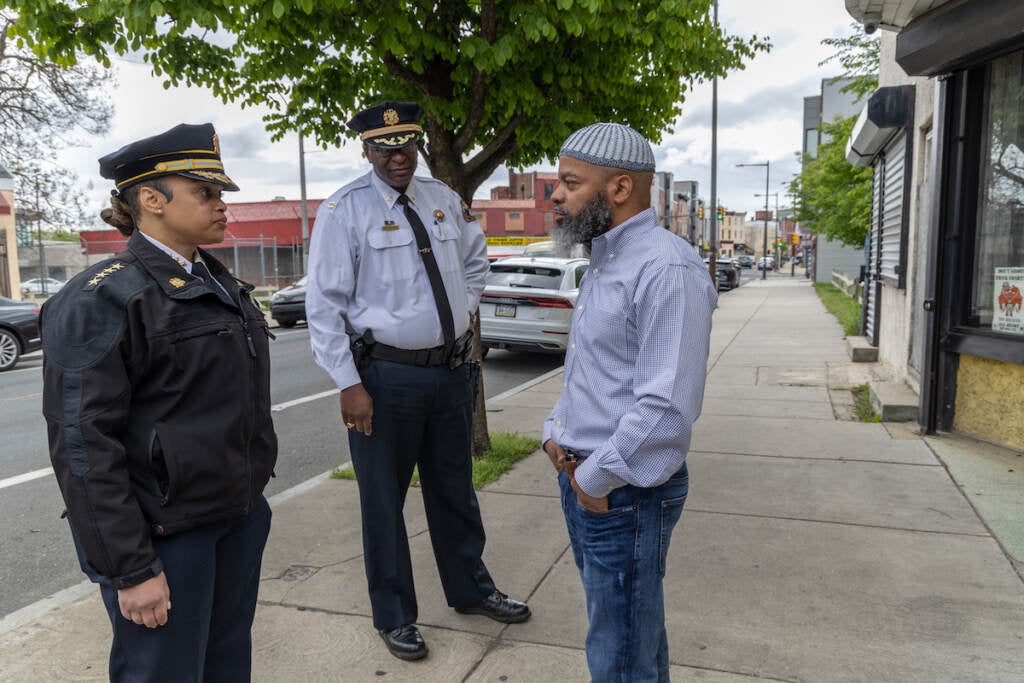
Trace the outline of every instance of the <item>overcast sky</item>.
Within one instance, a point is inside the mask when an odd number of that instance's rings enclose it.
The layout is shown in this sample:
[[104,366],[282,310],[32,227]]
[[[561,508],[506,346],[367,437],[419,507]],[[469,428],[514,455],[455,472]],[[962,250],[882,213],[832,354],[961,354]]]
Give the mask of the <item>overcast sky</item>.
[[[719,19],[729,32],[743,36],[768,35],[773,45],[771,52],[759,54],[746,68],[719,81],[718,166],[718,197],[726,209],[752,212],[763,203],[765,180],[764,168],[736,168],[736,163],[771,161],[770,193],[779,192],[779,206],[786,206],[785,187],[796,172],[802,137],[802,98],[819,93],[821,79],[837,75],[838,65],[818,66],[833,50],[820,44],[824,38],[851,34],[851,20],[842,0],[720,0]],[[63,152],[60,161],[77,172],[97,212],[106,205],[110,183],[99,176],[97,158],[131,141],[166,130],[180,123],[212,122],[218,131],[227,172],[242,189],[229,195],[229,201],[261,201],[280,196],[290,199],[300,198],[297,136],[293,134],[274,144],[264,130],[259,111],[219,102],[204,90],[193,88],[164,89],[144,64],[116,60],[118,87],[114,95],[115,113],[110,134],[85,146]],[[702,198],[710,200],[711,84],[695,84],[684,104],[682,115],[655,148],[658,170],[673,172],[675,180],[698,180]],[[308,139],[306,146],[307,197],[322,198],[368,169],[357,144],[351,141],[339,149],[317,150]],[[507,183],[507,170],[503,166],[476,193],[477,198],[488,198],[490,187]],[[550,165],[540,165],[537,170],[556,170]],[[420,173],[426,173],[426,163],[420,162]]]

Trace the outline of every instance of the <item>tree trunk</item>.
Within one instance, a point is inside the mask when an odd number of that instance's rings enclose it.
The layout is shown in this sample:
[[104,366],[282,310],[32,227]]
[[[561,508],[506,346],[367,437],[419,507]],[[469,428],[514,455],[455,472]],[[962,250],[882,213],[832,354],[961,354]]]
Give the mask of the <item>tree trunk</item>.
[[[481,371],[478,375],[475,391],[475,403],[473,417],[472,440],[472,453],[474,458],[482,458],[491,446],[487,420],[483,373],[481,364]],[[482,347],[480,339],[480,325],[479,312],[473,316],[474,336],[472,354],[473,359],[482,363]]]

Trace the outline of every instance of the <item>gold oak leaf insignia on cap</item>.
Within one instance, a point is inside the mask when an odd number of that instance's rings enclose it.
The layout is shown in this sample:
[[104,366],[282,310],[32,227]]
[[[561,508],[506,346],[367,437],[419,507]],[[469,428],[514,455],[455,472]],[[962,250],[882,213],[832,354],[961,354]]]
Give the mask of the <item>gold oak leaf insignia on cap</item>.
[[218,135],[214,134],[212,139],[213,149],[214,153],[219,156],[221,152],[220,148]]
[[396,125],[399,121],[399,116],[396,110],[392,108],[388,108],[383,114],[383,119],[385,124],[389,126]]

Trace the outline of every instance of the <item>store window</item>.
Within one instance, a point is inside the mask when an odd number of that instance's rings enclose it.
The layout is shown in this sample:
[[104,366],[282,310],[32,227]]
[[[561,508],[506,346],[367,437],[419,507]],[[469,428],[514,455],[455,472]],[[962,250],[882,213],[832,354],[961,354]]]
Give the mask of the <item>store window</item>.
[[1013,335],[1024,335],[1024,205],[1024,51],[1016,51],[993,61],[988,69],[983,107],[977,224],[974,249],[973,282],[968,323],[973,326]]

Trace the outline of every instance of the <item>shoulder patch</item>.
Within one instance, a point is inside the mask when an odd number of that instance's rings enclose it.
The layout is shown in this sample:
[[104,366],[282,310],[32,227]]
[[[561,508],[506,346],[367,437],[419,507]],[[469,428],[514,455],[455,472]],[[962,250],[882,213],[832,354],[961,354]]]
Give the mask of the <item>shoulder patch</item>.
[[462,210],[462,214],[466,222],[472,222],[477,221],[477,217],[473,214],[468,204],[464,201],[461,202]]

